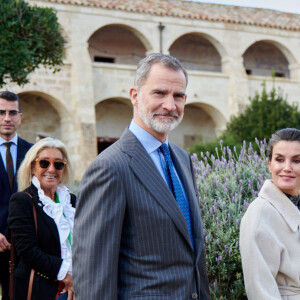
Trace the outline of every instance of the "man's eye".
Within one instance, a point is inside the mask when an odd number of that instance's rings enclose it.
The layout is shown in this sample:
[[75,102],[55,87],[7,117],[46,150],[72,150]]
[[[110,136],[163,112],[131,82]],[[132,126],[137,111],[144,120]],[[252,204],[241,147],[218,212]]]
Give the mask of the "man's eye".
[[18,113],[18,111],[12,110],[14,111],[10,111],[9,114],[11,116],[16,116]]

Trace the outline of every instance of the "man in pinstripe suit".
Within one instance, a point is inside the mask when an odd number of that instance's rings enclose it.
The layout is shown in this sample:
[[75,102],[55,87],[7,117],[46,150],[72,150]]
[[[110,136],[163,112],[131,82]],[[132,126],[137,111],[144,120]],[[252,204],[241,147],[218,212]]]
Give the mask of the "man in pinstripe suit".
[[[202,225],[197,199],[197,194],[192,164],[189,155],[176,145],[168,143],[167,134],[179,124],[182,119],[186,97],[187,74],[178,60],[168,55],[154,53],[149,55],[140,62],[137,69],[134,87],[129,91],[134,110],[134,117],[129,127],[118,141],[101,153],[89,167],[84,176],[81,183],[74,224],[74,243],[73,276],[76,300],[109,300],[124,299],[164,300],[209,299],[209,290],[206,272]],[[166,171],[167,158],[160,150],[161,144],[167,144],[173,164],[172,173],[181,189],[181,194],[187,205],[188,217],[185,216],[171,189],[170,180]]]

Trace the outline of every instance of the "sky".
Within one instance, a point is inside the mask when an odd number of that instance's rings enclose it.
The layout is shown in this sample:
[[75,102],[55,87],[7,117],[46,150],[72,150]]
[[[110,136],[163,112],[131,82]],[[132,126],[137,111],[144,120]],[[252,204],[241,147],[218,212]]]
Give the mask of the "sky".
[[251,7],[266,8],[278,10],[288,12],[300,14],[300,0],[192,0],[190,1],[202,2],[211,3],[224,4],[231,5],[244,6]]

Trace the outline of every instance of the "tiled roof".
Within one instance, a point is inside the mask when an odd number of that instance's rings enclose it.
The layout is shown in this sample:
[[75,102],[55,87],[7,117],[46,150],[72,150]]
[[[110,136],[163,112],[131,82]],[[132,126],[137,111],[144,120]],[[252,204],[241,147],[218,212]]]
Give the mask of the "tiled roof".
[[296,31],[300,31],[300,14],[287,13],[269,9],[254,8],[226,5],[195,2],[179,0],[38,0],[46,2],[82,6],[90,6],[113,10],[119,10],[163,16],[169,16],[173,17],[204,20],[218,22],[252,25],[273,28]]

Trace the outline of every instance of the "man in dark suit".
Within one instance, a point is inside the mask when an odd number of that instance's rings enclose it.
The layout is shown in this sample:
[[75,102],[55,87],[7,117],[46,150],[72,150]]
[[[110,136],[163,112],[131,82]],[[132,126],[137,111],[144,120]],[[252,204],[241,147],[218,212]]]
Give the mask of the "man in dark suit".
[[22,116],[19,99],[17,95],[8,91],[0,92],[0,150],[1,154],[0,163],[0,239],[0,283],[2,287],[2,300],[8,300],[9,273],[8,271],[10,242],[8,240],[8,227],[7,223],[9,202],[10,196],[17,191],[17,186],[16,173],[26,153],[32,145],[26,141],[18,137],[16,131],[20,124],[21,124]]
[[189,155],[182,149],[168,142],[167,136],[169,131],[175,128],[182,120],[186,98],[187,73],[176,58],[158,53],[150,54],[140,62],[137,68],[134,87],[130,91],[130,96],[134,109],[134,117],[129,127],[118,141],[101,153],[89,167],[81,182],[78,204],[75,215],[74,238],[73,276],[76,299],[103,299],[107,300],[126,299],[164,300],[209,299],[209,290],[206,269],[201,218],[197,200],[197,193],[192,163]]

